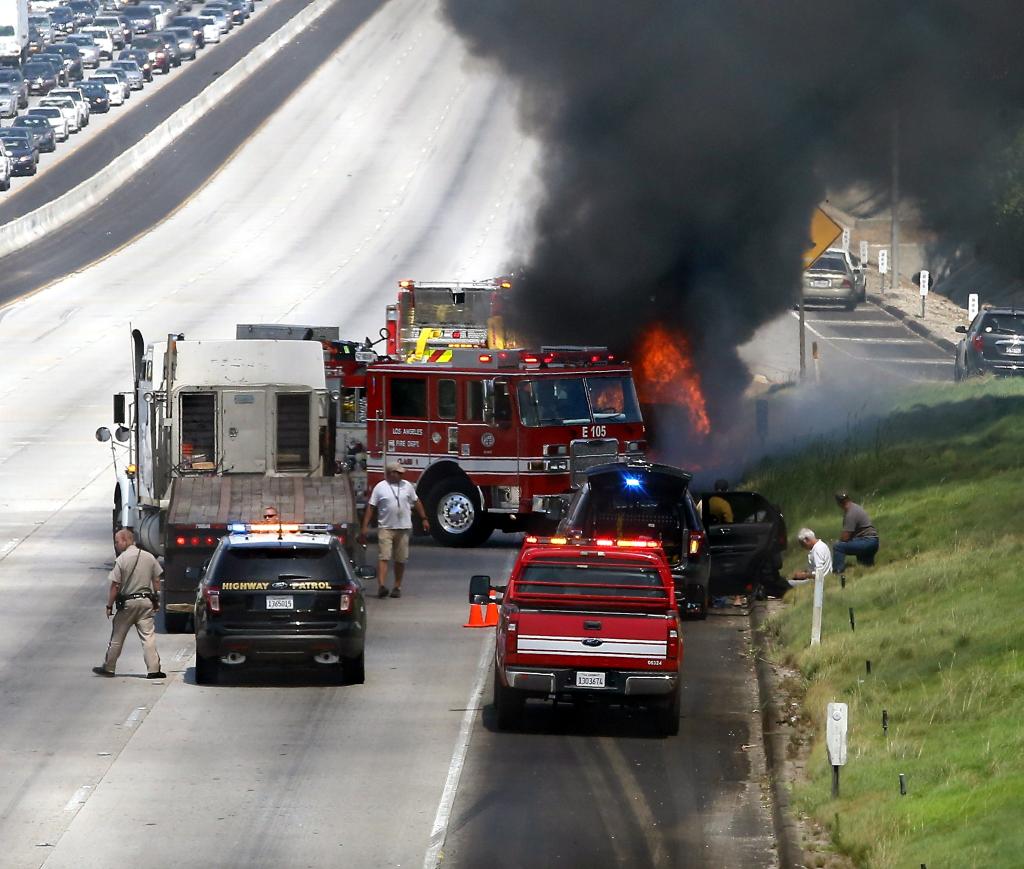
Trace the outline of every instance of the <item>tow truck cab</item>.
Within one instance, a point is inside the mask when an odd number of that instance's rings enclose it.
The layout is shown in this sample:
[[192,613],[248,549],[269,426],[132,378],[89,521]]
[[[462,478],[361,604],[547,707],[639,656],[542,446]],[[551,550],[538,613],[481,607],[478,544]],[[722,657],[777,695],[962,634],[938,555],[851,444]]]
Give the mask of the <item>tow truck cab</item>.
[[527,537],[506,587],[493,586],[488,576],[474,576],[470,586],[470,602],[486,602],[492,593],[502,603],[496,635],[494,701],[499,728],[518,725],[527,698],[647,705],[653,709],[661,733],[678,733],[680,701],[679,668],[684,654],[672,573],[659,544],[651,539],[600,539],[572,542],[563,537]]

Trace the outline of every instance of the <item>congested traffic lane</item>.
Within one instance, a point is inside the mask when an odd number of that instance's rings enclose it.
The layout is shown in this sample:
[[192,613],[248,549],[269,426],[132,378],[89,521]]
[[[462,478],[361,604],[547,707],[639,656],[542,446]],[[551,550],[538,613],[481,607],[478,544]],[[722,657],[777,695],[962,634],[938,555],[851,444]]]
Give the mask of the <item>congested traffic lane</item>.
[[[946,381],[952,379],[952,360],[947,352],[909,329],[896,318],[871,302],[861,304],[852,312],[833,307],[807,306],[805,310],[806,342],[806,360],[808,376],[826,382],[849,381],[853,371],[859,382],[873,381],[895,383]],[[771,381],[782,382],[796,379],[799,374],[799,318],[796,311],[789,311],[762,327],[740,352],[753,374],[762,374]],[[817,344],[819,358],[816,364],[812,354],[813,344]]]
[[[247,139],[283,104],[380,5],[380,0],[354,0],[334,4],[308,32],[279,51],[254,75],[199,120],[169,148],[94,209],[59,230],[4,258],[0,270],[0,304],[18,297],[104,257],[166,217],[204,184]],[[167,103],[160,103],[159,111],[150,115],[143,104],[138,117],[124,116],[123,122],[141,121],[139,126],[111,127],[114,137],[89,143],[82,163],[72,159],[67,165],[68,178],[58,172],[41,183],[63,178],[62,187],[39,187],[40,199],[33,200],[35,208],[92,174],[122,149],[120,136],[140,138],[194,92],[186,87],[183,93],[166,89]],[[283,183],[280,164],[276,162],[258,182],[264,190]],[[282,153],[293,153],[307,142],[299,137],[283,146]],[[209,67],[197,80],[189,79],[196,88],[208,83]],[[301,173],[303,160],[297,159],[292,169]],[[251,204],[257,213],[260,204]]]
[[[49,202],[101,171],[118,155],[139,141],[160,123],[203,90],[208,84],[244,57],[307,5],[303,0],[262,0],[246,24],[232,29],[216,44],[207,45],[194,61],[187,61],[166,75],[158,74],[122,106],[112,106],[107,114],[92,114],[88,126],[58,146],[55,152],[42,155],[37,175],[15,177],[10,191],[0,198],[0,226]],[[32,95],[23,115],[45,97]],[[84,76],[87,80],[95,70],[87,69]]]

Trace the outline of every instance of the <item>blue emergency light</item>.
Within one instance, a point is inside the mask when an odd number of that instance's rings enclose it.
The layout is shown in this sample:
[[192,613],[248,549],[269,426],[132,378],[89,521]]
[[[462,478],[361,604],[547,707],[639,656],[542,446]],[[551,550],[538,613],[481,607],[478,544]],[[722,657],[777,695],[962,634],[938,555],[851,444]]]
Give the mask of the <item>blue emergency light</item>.
[[625,482],[626,486],[630,488],[638,488],[641,484],[639,479],[635,477],[626,477]]

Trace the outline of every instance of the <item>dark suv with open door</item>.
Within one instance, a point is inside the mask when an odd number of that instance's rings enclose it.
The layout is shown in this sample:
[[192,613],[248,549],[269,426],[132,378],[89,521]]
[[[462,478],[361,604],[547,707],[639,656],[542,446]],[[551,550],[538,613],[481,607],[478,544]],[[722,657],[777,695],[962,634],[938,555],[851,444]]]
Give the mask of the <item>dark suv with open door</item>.
[[788,586],[781,575],[783,555],[788,545],[786,524],[781,510],[758,493],[743,491],[705,493],[701,498],[702,517],[711,554],[710,587],[712,595],[745,595],[762,598],[766,595],[780,596]]
[[708,616],[710,561],[707,539],[698,508],[689,490],[692,475],[676,467],[635,459],[624,463],[604,464],[587,470],[580,489],[572,499],[558,527],[558,533],[570,538],[649,538],[659,541],[673,574],[678,605],[682,614],[702,618]]
[[199,583],[195,606],[196,682],[203,685],[215,682],[221,673],[250,663],[307,663],[323,669],[341,682],[363,683],[366,613],[361,576],[372,575],[372,569],[354,567],[337,538],[329,533],[330,526],[286,525],[229,526],[229,534],[221,539]]

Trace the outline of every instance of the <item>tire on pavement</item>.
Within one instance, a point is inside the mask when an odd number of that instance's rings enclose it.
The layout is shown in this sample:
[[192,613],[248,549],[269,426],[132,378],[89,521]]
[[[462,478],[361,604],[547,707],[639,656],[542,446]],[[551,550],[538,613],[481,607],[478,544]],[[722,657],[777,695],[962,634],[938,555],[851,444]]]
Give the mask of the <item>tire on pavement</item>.
[[477,490],[466,478],[451,476],[439,480],[428,493],[425,500],[433,538],[441,545],[455,547],[471,547],[480,545],[490,537],[493,529],[490,517],[482,510]]

